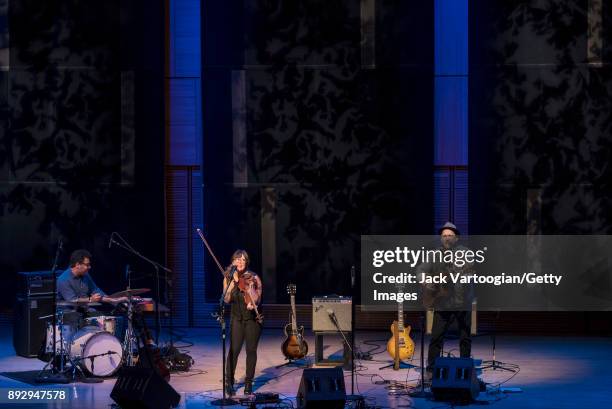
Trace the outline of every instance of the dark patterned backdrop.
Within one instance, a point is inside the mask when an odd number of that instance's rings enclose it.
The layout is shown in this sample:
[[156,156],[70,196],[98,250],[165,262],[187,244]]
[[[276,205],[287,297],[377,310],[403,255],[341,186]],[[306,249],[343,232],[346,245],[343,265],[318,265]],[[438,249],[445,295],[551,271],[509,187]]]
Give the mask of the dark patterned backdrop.
[[[9,1],[7,20],[9,28],[10,64],[8,71],[0,71],[2,88],[0,102],[3,113],[0,150],[0,268],[7,279],[0,290],[3,307],[11,306],[14,296],[16,271],[49,269],[58,239],[63,238],[66,249],[60,260],[60,268],[65,268],[69,251],[85,246],[94,253],[94,276],[100,286],[108,291],[118,290],[123,284],[122,264],[133,259],[106,247],[111,230],[121,231],[141,251],[163,261],[164,226],[163,213],[163,74],[163,25],[162,2],[124,1],[83,2],[75,0],[39,1]],[[146,267],[136,264],[144,273]]]
[[[430,233],[432,221],[432,73],[433,27],[422,22],[433,19],[433,8],[416,2],[375,1],[375,44],[364,44],[375,50],[376,67],[363,68],[360,1],[262,1],[232,2],[224,7],[210,1],[205,9],[203,96],[205,130],[203,160],[206,228],[223,249],[225,260],[236,246],[250,250],[254,269],[263,273],[264,283],[276,291],[269,301],[287,302],[284,287],[289,281],[298,284],[298,301],[305,302],[314,294],[349,294],[351,265],[359,265],[360,234]],[[232,7],[232,28],[243,22],[244,33],[227,33],[213,21],[229,15]],[[207,296],[214,300],[218,282],[214,274]],[[215,45],[206,41],[214,35]]]
[[612,213],[612,169],[610,165],[612,142],[612,72],[610,62],[610,30],[612,18],[609,2],[605,2],[595,32],[600,29],[602,41],[598,59],[588,55],[587,49],[597,43],[596,33],[588,37],[589,18],[597,20],[587,0],[558,1],[544,0],[501,2],[474,0],[470,3],[470,182],[471,233],[525,233],[532,216],[527,214],[529,196],[538,195],[541,201],[541,226],[536,230],[546,234],[565,233],[569,234],[610,233]]

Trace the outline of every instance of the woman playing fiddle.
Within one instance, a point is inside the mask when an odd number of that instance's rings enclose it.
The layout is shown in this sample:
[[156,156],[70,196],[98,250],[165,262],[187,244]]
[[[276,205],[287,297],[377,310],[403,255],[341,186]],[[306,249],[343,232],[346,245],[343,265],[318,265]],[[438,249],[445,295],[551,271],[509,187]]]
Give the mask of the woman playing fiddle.
[[227,361],[225,386],[227,395],[231,396],[235,394],[233,386],[236,365],[243,343],[246,343],[246,368],[244,394],[251,394],[257,358],[257,349],[262,327],[261,320],[258,309],[261,300],[262,288],[262,282],[258,275],[248,269],[249,257],[245,250],[236,250],[232,256],[230,265],[226,270],[226,276],[224,283],[225,302],[231,304],[230,345]]

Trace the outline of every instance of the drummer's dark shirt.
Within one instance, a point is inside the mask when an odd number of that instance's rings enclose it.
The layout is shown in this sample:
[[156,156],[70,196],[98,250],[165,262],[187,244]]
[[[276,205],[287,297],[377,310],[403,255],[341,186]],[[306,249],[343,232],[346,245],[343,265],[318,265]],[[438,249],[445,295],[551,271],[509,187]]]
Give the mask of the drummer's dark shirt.
[[88,297],[95,293],[97,293],[103,296],[106,295],[95,283],[89,274],[82,277],[75,277],[70,268],[67,268],[57,279],[57,299],[60,300],[70,301],[80,297]]

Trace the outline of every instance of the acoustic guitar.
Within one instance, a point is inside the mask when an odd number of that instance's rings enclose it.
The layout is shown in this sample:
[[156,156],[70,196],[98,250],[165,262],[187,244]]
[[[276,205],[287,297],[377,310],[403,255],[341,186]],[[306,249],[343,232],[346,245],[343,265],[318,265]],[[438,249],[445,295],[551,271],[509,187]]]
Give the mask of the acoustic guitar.
[[146,324],[145,318],[140,313],[140,318],[135,314],[136,320],[132,321],[136,324],[136,328],[139,333],[143,346],[139,348],[139,353],[137,366],[145,368],[149,368],[151,367],[164,379],[169,382],[171,376],[170,371],[162,359],[161,356],[160,350],[154,342],[153,338],[150,333]]
[[287,286],[287,292],[290,296],[291,304],[291,322],[285,325],[284,332],[286,338],[281,347],[282,352],[285,357],[290,360],[300,359],[306,356],[308,352],[308,345],[304,337],[304,327],[297,325],[295,302],[296,287],[294,283]]
[[398,301],[398,318],[391,326],[392,337],[389,340],[387,344],[387,350],[389,354],[394,360],[394,369],[398,370],[400,361],[411,359],[414,353],[415,345],[414,341],[410,337],[411,326],[405,326],[403,316],[403,303]]

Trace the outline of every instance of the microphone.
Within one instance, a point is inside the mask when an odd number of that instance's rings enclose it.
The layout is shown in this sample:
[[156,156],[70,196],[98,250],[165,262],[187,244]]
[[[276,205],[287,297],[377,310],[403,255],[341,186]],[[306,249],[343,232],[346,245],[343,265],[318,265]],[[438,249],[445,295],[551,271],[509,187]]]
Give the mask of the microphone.
[[125,276],[126,280],[129,280],[130,269],[130,265],[128,264],[126,264],[125,272]]
[[351,288],[354,288],[355,284],[355,265],[351,266]]
[[233,280],[233,275],[237,268],[235,265],[232,265],[229,272],[225,273],[224,271],[224,274],[225,280],[228,280],[228,284],[230,284]]
[[339,329],[339,326],[337,318],[334,311],[331,309],[326,309],[326,311],[331,322]]
[[110,249],[112,245],[113,241],[113,236],[115,233],[116,232],[112,232],[110,236],[109,241],[108,248]]

